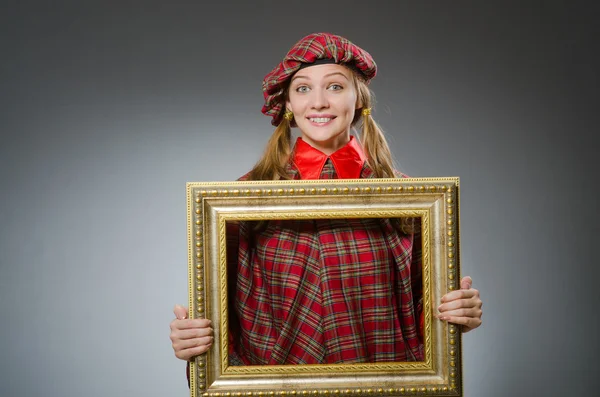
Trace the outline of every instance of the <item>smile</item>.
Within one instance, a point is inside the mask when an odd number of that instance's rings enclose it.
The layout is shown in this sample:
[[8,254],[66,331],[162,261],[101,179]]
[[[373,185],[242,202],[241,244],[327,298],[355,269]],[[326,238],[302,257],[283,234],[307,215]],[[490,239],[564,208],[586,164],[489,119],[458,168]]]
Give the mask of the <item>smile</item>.
[[312,118],[308,118],[311,122],[316,123],[327,123],[334,119],[334,117],[310,117]]

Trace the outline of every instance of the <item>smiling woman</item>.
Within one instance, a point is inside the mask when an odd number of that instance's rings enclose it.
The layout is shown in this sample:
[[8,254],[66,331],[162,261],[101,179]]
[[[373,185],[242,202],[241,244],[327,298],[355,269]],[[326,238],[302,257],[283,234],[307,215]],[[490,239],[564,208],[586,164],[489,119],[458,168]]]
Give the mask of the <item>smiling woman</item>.
[[[422,320],[421,281],[421,244],[419,234],[415,232],[416,219],[404,218],[400,221],[389,219],[329,219],[302,221],[239,222],[227,235],[232,237],[227,247],[232,303],[230,365],[324,364],[423,361],[423,340],[419,325]],[[407,177],[394,171],[392,157],[383,132],[371,115],[371,94],[367,84],[376,74],[376,64],[369,53],[342,37],[326,33],[316,33],[301,39],[263,80],[264,105],[262,110],[276,127],[263,155],[254,168],[240,179],[248,181],[272,180],[347,179]],[[188,320],[186,308],[178,306],[175,310],[177,319],[171,323],[173,348],[178,358],[188,360],[207,351],[212,341],[210,324],[205,320]],[[461,325],[465,332],[481,324],[481,302],[478,291],[471,288],[470,277],[460,283],[461,290],[452,292],[442,298],[438,319]],[[294,126],[300,130],[300,135],[292,149],[291,130]],[[350,134],[352,126],[360,130],[359,140]]]

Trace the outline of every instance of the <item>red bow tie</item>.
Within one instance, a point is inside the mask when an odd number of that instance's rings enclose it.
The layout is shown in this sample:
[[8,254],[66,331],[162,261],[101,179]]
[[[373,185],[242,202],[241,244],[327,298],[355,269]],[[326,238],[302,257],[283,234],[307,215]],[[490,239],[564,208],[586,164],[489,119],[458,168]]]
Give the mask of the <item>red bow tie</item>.
[[335,169],[339,179],[359,179],[363,168],[366,158],[360,146],[355,138],[351,136],[349,141],[345,146],[328,156],[317,149],[311,146],[300,138],[297,139],[293,155],[293,161],[300,175],[301,179],[319,179],[324,165],[329,157]]

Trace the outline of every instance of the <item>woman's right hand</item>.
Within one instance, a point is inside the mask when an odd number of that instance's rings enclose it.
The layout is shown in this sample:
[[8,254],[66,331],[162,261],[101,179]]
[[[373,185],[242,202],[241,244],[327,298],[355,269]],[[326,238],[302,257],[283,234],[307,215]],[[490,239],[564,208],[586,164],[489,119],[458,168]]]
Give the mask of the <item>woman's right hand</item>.
[[207,319],[188,319],[188,309],[180,305],[175,305],[173,312],[176,318],[171,322],[170,326],[171,330],[170,337],[175,355],[178,359],[189,361],[194,357],[206,352],[212,344],[213,340],[213,330],[211,327],[211,321]]

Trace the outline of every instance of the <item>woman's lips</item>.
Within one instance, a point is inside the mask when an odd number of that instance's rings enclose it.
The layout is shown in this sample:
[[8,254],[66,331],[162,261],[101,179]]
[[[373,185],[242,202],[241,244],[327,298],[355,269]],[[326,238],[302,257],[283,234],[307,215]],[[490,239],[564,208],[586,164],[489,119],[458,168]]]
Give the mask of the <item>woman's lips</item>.
[[335,116],[329,115],[321,115],[317,116],[308,116],[307,118],[312,125],[318,126],[322,126],[330,124],[335,118]]

